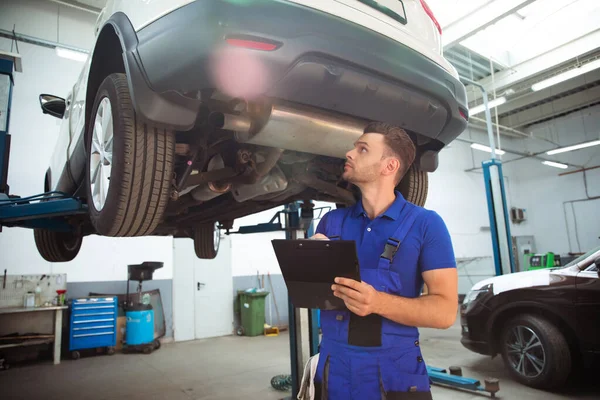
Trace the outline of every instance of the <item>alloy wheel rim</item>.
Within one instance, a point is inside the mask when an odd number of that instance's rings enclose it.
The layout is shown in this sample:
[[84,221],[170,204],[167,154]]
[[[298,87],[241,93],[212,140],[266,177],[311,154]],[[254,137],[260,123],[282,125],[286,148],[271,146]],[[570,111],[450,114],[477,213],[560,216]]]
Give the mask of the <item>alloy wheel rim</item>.
[[522,376],[528,378],[533,378],[537,377],[543,372],[546,362],[546,357],[544,348],[540,339],[534,331],[526,326],[519,325],[512,328],[508,335],[505,343],[510,364],[513,369]]
[[220,234],[219,225],[217,221],[214,225],[213,236],[213,243],[214,251],[217,252],[219,248],[220,242]]
[[112,110],[110,100],[106,97],[101,100],[96,113],[92,135],[89,177],[93,202],[94,206],[97,211],[101,211],[105,205],[110,185],[110,178],[112,169],[113,155],[113,142],[114,134]]

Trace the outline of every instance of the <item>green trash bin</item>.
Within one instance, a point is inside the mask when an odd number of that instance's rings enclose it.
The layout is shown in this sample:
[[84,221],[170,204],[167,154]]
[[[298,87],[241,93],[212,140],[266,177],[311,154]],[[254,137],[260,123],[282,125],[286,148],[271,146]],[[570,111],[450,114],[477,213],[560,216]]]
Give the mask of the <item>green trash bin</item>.
[[241,321],[245,336],[256,336],[263,335],[264,331],[265,315],[265,299],[269,292],[258,292],[254,293],[248,292],[238,292],[239,296],[241,317]]

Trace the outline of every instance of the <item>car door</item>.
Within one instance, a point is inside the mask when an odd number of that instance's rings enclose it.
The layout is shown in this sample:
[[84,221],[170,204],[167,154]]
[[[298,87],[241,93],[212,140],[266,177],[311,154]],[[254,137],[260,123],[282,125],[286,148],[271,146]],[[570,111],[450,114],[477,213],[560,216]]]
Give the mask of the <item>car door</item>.
[[600,353],[600,279],[598,273],[598,266],[592,264],[577,275],[577,287],[576,291],[577,305],[577,332],[581,332],[582,337],[580,338],[583,352],[591,352]]

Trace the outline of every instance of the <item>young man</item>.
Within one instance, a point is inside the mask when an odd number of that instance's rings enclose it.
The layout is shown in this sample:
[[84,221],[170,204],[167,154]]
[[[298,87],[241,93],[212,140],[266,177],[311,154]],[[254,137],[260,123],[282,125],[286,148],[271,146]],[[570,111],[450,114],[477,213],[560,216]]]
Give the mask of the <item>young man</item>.
[[[415,145],[403,129],[383,123],[370,123],[347,156],[343,177],[361,190],[361,200],[351,208],[334,210],[325,215],[318,226],[314,239],[338,239],[355,240],[360,264],[361,282],[337,277],[332,287],[334,295],[344,300],[348,311],[321,311],[322,337],[319,360],[315,379],[316,399],[342,400],[358,400],[431,399],[430,382],[420,349],[418,327],[447,329],[455,322],[458,305],[456,265],[450,237],[444,222],[438,214],[407,202],[395,188],[415,159]],[[428,288],[428,295],[420,296],[424,282]]]

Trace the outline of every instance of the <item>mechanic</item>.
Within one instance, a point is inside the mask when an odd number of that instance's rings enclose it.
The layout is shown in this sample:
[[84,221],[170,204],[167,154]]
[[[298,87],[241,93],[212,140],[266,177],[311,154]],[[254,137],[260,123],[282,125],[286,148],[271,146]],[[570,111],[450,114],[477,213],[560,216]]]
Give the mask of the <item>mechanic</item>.
[[[370,123],[348,154],[342,178],[357,186],[361,193],[361,200],[352,207],[331,211],[322,218],[313,239],[339,239],[355,241],[360,265],[361,282],[337,277],[332,287],[334,295],[344,300],[347,310],[321,310],[322,339],[314,383],[316,399],[344,400],[395,399],[431,399],[430,382],[420,348],[418,327],[446,329],[456,320],[458,304],[456,263],[450,237],[444,222],[438,214],[410,203],[395,189],[414,161],[416,154],[414,143],[404,129],[383,123]],[[429,290],[427,295],[421,295],[424,282]]]

